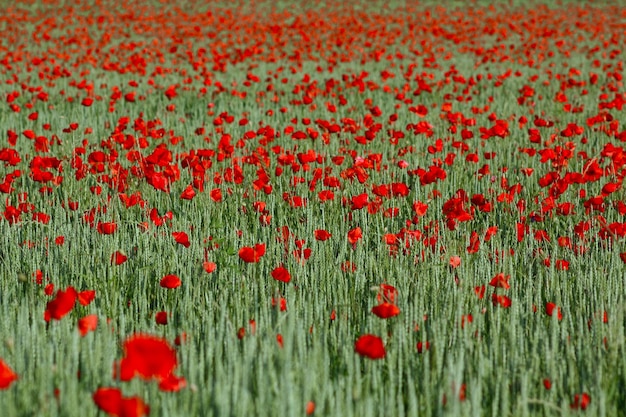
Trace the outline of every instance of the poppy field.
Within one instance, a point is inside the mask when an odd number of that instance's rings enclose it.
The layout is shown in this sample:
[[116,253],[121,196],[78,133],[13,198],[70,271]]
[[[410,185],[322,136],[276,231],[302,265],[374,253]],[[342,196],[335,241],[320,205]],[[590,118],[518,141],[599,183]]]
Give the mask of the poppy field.
[[626,410],[626,199],[622,182],[626,173],[624,59],[626,9],[615,3],[534,2],[529,5],[419,2],[212,2],[37,0],[0,6],[0,407],[2,416],[445,416],[616,416]]

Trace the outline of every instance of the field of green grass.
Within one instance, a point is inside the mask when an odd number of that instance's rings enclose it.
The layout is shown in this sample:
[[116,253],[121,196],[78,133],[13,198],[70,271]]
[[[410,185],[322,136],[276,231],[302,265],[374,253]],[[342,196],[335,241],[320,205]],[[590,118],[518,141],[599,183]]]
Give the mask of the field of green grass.
[[310,3],[290,6],[268,2],[175,3],[60,0],[0,6],[0,415],[5,416],[443,416],[620,416],[626,409],[626,204],[622,181],[626,173],[624,59],[626,12],[617,3],[447,4]]

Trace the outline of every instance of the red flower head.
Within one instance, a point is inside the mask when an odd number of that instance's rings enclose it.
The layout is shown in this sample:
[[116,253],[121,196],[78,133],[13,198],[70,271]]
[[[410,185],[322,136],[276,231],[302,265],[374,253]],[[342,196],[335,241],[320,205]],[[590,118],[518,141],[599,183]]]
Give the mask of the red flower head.
[[208,273],[211,273],[215,271],[217,267],[217,265],[213,262],[208,261],[204,261],[202,264],[203,269]]
[[491,286],[498,288],[498,287],[507,290],[510,288],[509,279],[510,279],[510,275],[506,275],[506,276],[502,273],[498,273],[497,275],[493,277],[489,284]]
[[80,304],[84,306],[86,306],[90,304],[95,298],[96,294],[95,290],[85,290],[83,291],[82,291],[77,294],[77,298]]
[[449,265],[453,268],[456,268],[461,265],[461,258],[458,256],[452,256],[449,261]]
[[81,335],[81,336],[85,336],[88,332],[93,331],[97,328],[98,320],[98,316],[94,314],[81,318],[78,322],[78,329]]
[[356,227],[358,228],[353,229],[348,232],[348,240],[350,244],[354,247],[358,241],[362,238],[362,231],[360,227]]
[[117,224],[114,222],[98,222],[97,226],[97,230],[99,234],[109,235],[115,233],[117,229]]
[[423,342],[422,341],[418,342],[416,346],[418,353],[420,353],[420,354],[430,349],[430,343],[427,341]]
[[125,356],[119,363],[120,373],[120,379],[123,381],[128,381],[137,376],[143,379],[148,380],[155,379],[161,381],[168,380],[177,366],[176,352],[169,344],[166,340],[154,336],[143,334],[137,334],[128,338],[123,345]]
[[18,377],[8,365],[0,358],[0,389],[7,389],[12,383],[18,379]]
[[196,195],[195,191],[191,185],[188,185],[185,189],[181,194],[180,198],[183,199],[188,200],[192,200],[195,196]]
[[110,416],[119,417],[137,417],[148,416],[150,411],[149,407],[141,398],[136,396],[132,397],[123,397],[120,388],[106,388],[99,388],[92,396],[94,402],[98,408],[106,413]]
[[179,277],[175,275],[171,274],[163,277],[160,282],[160,286],[164,288],[171,289],[173,289],[181,286],[181,281]]
[[70,286],[64,291],[61,290],[57,291],[56,297],[52,300],[48,302],[44,314],[44,320],[49,321],[52,319],[59,320],[69,313],[73,309],[78,297],[78,294],[74,288]]
[[259,261],[261,257],[265,254],[266,246],[263,242],[262,244],[257,244],[253,247],[244,247],[239,250],[239,256],[244,262],[249,263],[255,263]]
[[324,241],[332,237],[331,233],[323,229],[317,229],[319,230],[315,230],[314,235],[316,240],[320,241]]
[[355,352],[362,356],[367,357],[371,359],[380,359],[384,358],[386,354],[383,342],[381,338],[374,335],[369,334],[365,334],[358,339],[355,344]]
[[178,232],[172,232],[172,235],[177,243],[187,248],[190,246],[190,242],[187,233],[186,233],[182,231]]
[[124,253],[120,251],[115,251],[111,258],[111,263],[112,263],[117,266],[123,264],[128,258]]
[[575,394],[574,399],[571,405],[569,406],[573,409],[578,409],[585,410],[591,402],[591,398],[589,394],[587,393],[583,393],[579,394]]
[[552,317],[555,312],[559,321],[562,320],[562,315],[561,308],[556,305],[555,303],[549,302],[547,302],[545,307],[545,311],[547,315]]
[[386,302],[376,306],[372,308],[372,313],[381,318],[385,319],[396,316],[400,314],[400,309],[394,304]]
[[168,323],[168,313],[165,311],[160,311],[155,314],[155,320],[157,324],[162,325],[167,325]]
[[504,308],[507,308],[511,307],[511,299],[508,297],[504,295],[499,295],[494,293],[493,295],[492,293],[492,302],[494,306],[498,306],[498,305]]
[[290,283],[291,277],[287,269],[281,266],[276,268],[271,272],[272,277],[276,280],[281,281],[286,283]]
[[378,289],[377,300],[380,303],[388,303],[395,304],[398,296],[398,290],[394,286],[387,284],[380,284]]

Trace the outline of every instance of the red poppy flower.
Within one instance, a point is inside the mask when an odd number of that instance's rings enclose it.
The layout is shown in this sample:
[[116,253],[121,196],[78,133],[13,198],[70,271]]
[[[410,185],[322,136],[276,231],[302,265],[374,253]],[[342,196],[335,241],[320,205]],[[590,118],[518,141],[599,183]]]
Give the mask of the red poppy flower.
[[474,287],[474,291],[477,296],[479,299],[483,299],[486,291],[486,289],[485,285],[481,285],[483,286],[476,286]]
[[308,401],[305,408],[306,415],[312,415],[315,411],[315,402],[311,401]]
[[504,308],[509,308],[511,305],[511,299],[508,297],[504,295],[499,295],[494,293],[493,295],[492,293],[492,302],[494,306],[498,306],[498,305]]
[[187,342],[187,334],[184,332],[174,338],[174,343],[176,346],[181,346],[182,344]]
[[562,236],[560,237],[558,237],[557,242],[560,247],[569,248],[571,249],[573,247],[572,240],[571,238]]
[[40,212],[35,212],[32,217],[33,221],[35,221],[44,224],[48,224],[50,220],[50,216],[44,213]]
[[217,267],[216,263],[208,261],[204,261],[202,265],[203,269],[208,273],[211,273],[215,271]]
[[18,379],[18,377],[8,365],[0,358],[0,389],[7,389],[12,383]]
[[478,252],[480,248],[480,239],[478,233],[474,231],[472,231],[470,236],[469,243],[469,244],[466,249],[468,254],[472,254]]
[[368,193],[364,193],[359,195],[351,197],[351,210],[356,210],[361,209],[367,205],[368,201]]
[[21,210],[13,206],[7,205],[3,214],[3,215],[7,221],[11,224],[19,223],[21,220]]
[[271,273],[272,277],[276,280],[281,281],[286,283],[290,282],[291,278],[291,277],[287,269],[281,266],[274,269]]
[[380,359],[384,358],[386,354],[383,342],[381,338],[371,334],[365,334],[358,339],[355,344],[355,352],[362,356],[367,357],[371,359]]
[[222,198],[222,193],[221,189],[217,188],[216,188],[212,190],[211,189],[210,195],[211,199],[215,202],[221,202],[223,197]]
[[170,85],[166,90],[164,94],[168,99],[169,101],[177,96],[176,88],[178,87],[175,85]]
[[559,321],[562,320],[562,315],[561,308],[557,306],[556,305],[556,304],[552,302],[548,302],[545,307],[545,311],[548,316],[552,317],[556,310],[556,314]]
[[372,308],[372,313],[381,318],[385,319],[396,316],[400,314],[400,309],[394,304],[386,302],[376,306]]
[[74,288],[70,286],[64,291],[58,290],[55,298],[47,303],[46,309],[44,313],[44,320],[49,321],[52,319],[59,320],[69,313],[74,308],[78,295]]
[[287,310],[287,302],[285,298],[283,297],[279,297],[281,298],[273,298],[271,299],[271,303],[272,307],[280,306],[279,307],[280,311],[283,312]]
[[567,260],[561,259],[559,259],[555,261],[555,267],[557,270],[561,270],[565,271],[569,270],[569,263]]
[[244,247],[239,250],[239,256],[244,262],[249,263],[255,263],[259,261],[261,257],[265,254],[266,246],[263,242],[262,244],[257,244],[253,247]]
[[358,228],[353,229],[348,232],[348,240],[351,245],[355,246],[358,241],[362,238],[362,231],[360,227],[356,227]]
[[573,409],[579,409],[584,410],[587,408],[591,401],[591,396],[587,393],[584,392],[580,394],[575,394],[574,399],[571,405],[569,406]]
[[452,256],[449,261],[449,265],[453,268],[457,268],[461,263],[461,258],[458,256]]
[[388,303],[395,304],[398,296],[398,290],[394,286],[387,284],[380,284],[378,289],[377,300],[380,303]]
[[510,287],[509,281],[510,277],[510,275],[506,275],[506,276],[502,273],[500,273],[495,276],[492,279],[489,284],[489,285],[494,287],[499,288],[509,289]]
[[160,311],[155,314],[155,320],[157,324],[162,325],[167,325],[168,323],[168,313],[164,311]]
[[86,290],[78,293],[77,295],[79,303],[83,306],[86,306],[90,304],[95,298],[96,293],[95,290]]
[[137,417],[148,416],[150,411],[149,407],[141,398],[136,396],[130,397],[123,397],[120,388],[100,388],[93,394],[92,398],[97,407],[106,413],[110,416],[119,417]]
[[98,234],[99,233],[105,235],[110,235],[114,233],[117,229],[117,224],[114,222],[98,222],[97,227]]
[[298,249],[294,250],[293,254],[295,258],[299,260],[302,263],[310,258],[312,251],[310,248],[306,248],[302,249]]
[[329,190],[323,190],[319,192],[318,195],[319,200],[323,202],[328,201],[334,200],[334,198],[335,196],[333,191]]
[[187,233],[186,233],[182,231],[178,232],[173,232],[172,235],[177,243],[187,248],[190,246],[190,242]]
[[409,193],[409,188],[406,184],[402,183],[392,183],[391,186],[391,194],[394,196],[406,197]]
[[88,332],[96,330],[98,322],[98,315],[92,314],[79,319],[78,324],[78,329],[81,335],[81,336],[85,336]]
[[172,374],[170,374],[167,378],[160,381],[159,384],[159,390],[169,392],[175,392],[180,390],[186,386],[186,379],[183,377],[178,377]]
[[183,199],[188,200],[192,200],[195,196],[196,195],[195,191],[191,185],[188,185],[185,189],[181,194],[180,198]]
[[118,266],[124,263],[128,258],[124,253],[120,251],[115,251],[117,252],[114,252],[111,258],[111,262],[115,265]]
[[320,241],[324,241],[329,239],[333,235],[328,232],[328,231],[321,229],[317,229],[319,230],[315,230],[314,235],[316,240]]
[[412,206],[413,210],[417,217],[421,217],[424,216],[427,211],[429,207],[428,204],[419,201],[415,201]]
[[420,354],[430,349],[430,343],[427,341],[423,342],[419,341],[416,346],[418,353],[420,353]]
[[146,175],[146,182],[151,185],[157,190],[165,192],[169,192],[169,183],[168,178],[163,173],[154,171]]
[[167,379],[173,372],[177,365],[176,352],[167,341],[154,336],[143,334],[137,334],[128,338],[123,345],[125,356],[119,363],[120,377],[121,381],[128,381],[132,379],[136,376],[146,380],[156,379],[161,381]]
[[465,401],[466,397],[466,384],[462,383],[460,388],[459,391],[459,400],[461,401]]
[[48,283],[44,288],[44,293],[49,296],[53,294],[54,290],[54,284],[52,283]]
[[165,224],[167,220],[168,221],[172,220],[174,214],[170,211],[166,212],[163,216],[159,216],[159,214],[156,208],[152,208],[149,213],[149,216],[152,222],[157,226],[161,226]]
[[[42,271],[38,269],[32,274],[35,278],[35,282],[39,285],[41,285],[43,282],[44,275]],[[46,294],[49,295],[51,294]]]
[[174,289],[180,287],[181,283],[182,283],[179,277],[173,274],[171,274],[163,277],[160,282],[160,286],[164,288],[170,289]]
[[121,405],[121,412],[120,417],[137,417],[148,416],[150,411],[149,407],[141,398],[137,396],[127,397],[122,398]]
[[92,397],[94,402],[99,409],[112,416],[120,416],[120,407],[122,398],[122,394],[120,388],[98,388]]

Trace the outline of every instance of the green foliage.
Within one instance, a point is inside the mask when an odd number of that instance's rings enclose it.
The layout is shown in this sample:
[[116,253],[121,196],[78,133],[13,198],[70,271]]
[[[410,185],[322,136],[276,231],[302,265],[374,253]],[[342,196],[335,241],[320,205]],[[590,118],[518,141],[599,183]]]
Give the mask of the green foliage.
[[[33,155],[33,143],[20,136],[16,150],[26,159],[17,166],[23,171],[7,204],[18,204],[17,193],[27,193],[29,202],[52,217],[47,225],[35,221],[26,212],[18,223],[0,220],[0,356],[20,377],[0,398],[1,415],[83,416],[97,414],[90,395],[100,386],[122,386],[126,395],[141,395],[156,416],[303,416],[308,400],[316,403],[315,415],[334,416],[578,415],[570,406],[576,393],[590,393],[589,415],[617,415],[625,409],[626,366],[624,294],[623,239],[598,239],[599,225],[593,222],[593,240],[577,240],[573,228],[583,220],[597,221],[583,207],[577,193],[584,188],[589,196],[599,195],[606,181],[573,186],[559,200],[574,202],[577,212],[568,216],[547,216],[543,222],[526,221],[530,233],[520,242],[517,238],[520,199],[528,206],[523,215],[539,211],[546,191],[536,181],[554,168],[518,151],[528,145],[528,126],[518,126],[519,116],[533,117],[516,100],[523,85],[536,75],[536,94],[547,98],[533,110],[555,120],[559,130],[596,114],[604,79],[577,98],[585,110],[579,114],[566,113],[553,99],[561,84],[548,81],[545,69],[496,62],[481,68],[471,56],[460,54],[445,61],[446,68],[426,69],[421,59],[416,71],[435,73],[442,86],[415,99],[430,111],[422,120],[380,88],[343,90],[349,104],[334,115],[320,98],[317,108],[290,105],[292,87],[307,73],[318,84],[367,71],[374,83],[401,90],[405,82],[398,67],[396,77],[385,81],[379,74],[390,66],[386,60],[338,63],[332,71],[317,71],[318,62],[306,61],[288,80],[277,103],[262,95],[264,82],[247,87],[247,98],[179,90],[175,111],[165,110],[170,101],[142,77],[90,68],[89,80],[97,83],[124,87],[137,78],[137,93],[148,99],[133,103],[120,101],[110,113],[107,98],[85,108],[67,101],[59,92],[72,88],[67,79],[48,87],[49,102],[37,108],[40,124],[49,123],[62,142],[45,155],[63,159],[63,182],[49,195],[39,193],[41,185],[30,178],[27,155]],[[92,175],[76,181],[70,161],[85,136],[87,153],[101,149],[121,117],[158,122],[168,133],[139,151],[145,158],[163,142],[175,153],[173,163],[182,173],[169,194],[156,189],[129,174],[127,194],[139,191],[146,206],[125,207],[118,193]],[[187,379],[187,387],[176,393],[160,392],[155,381],[122,383],[113,377],[113,364],[122,357],[121,342],[135,332],[156,334],[172,342],[180,336],[178,373]],[[180,162],[189,150],[216,149],[221,134],[230,134],[234,143],[262,123],[282,133],[265,146],[257,136],[234,149],[244,174],[243,183],[214,183],[212,175],[233,166],[233,159],[213,160],[204,190],[188,201],[178,197],[193,178]],[[344,178],[332,201],[320,202],[316,194],[323,188],[307,189],[313,170],[292,171],[289,165],[279,177],[273,146],[296,153],[312,150],[324,157],[319,166],[337,176],[353,163],[348,148],[361,157],[380,153],[382,168],[369,170],[366,184]],[[366,145],[358,145],[350,132],[339,132],[325,146],[320,139],[295,142],[285,130],[292,118],[364,120],[367,98],[381,109],[382,134]],[[442,207],[460,189],[495,200],[503,179],[523,187],[513,203],[494,202],[494,209],[448,230]],[[78,306],[60,321],[44,322],[43,315],[50,297],[43,292],[49,282],[57,289],[96,290],[93,304]],[[454,111],[476,119],[475,137],[466,141],[481,163],[471,162],[455,147],[440,109],[443,103],[453,102]],[[520,70],[524,74],[477,86],[472,102],[454,102],[457,89],[442,73],[453,67],[466,77]],[[350,209],[350,198],[391,182],[404,182],[411,188],[408,197],[384,199],[379,213]],[[426,186],[397,165],[400,160],[425,169],[448,152],[456,153],[455,163],[445,167],[447,179]],[[226,87],[243,82],[251,69],[262,78],[285,64],[261,61],[255,69],[243,62],[213,76]],[[382,282],[398,288],[400,315],[383,321],[371,313]],[[373,362],[354,353],[354,341],[365,332],[383,337],[387,356]],[[240,162],[261,148],[270,155],[271,194],[253,189],[259,165]],[[414,135],[393,146],[385,132],[421,120],[433,124],[434,137]],[[509,122],[509,136],[482,140],[477,127],[491,127],[490,112]],[[113,235],[99,234],[83,220],[85,211],[106,206],[93,221],[115,221],[119,227]],[[20,133],[30,127],[23,112],[0,112],[0,127]],[[422,239],[401,241],[394,256],[384,238],[404,228],[421,231]],[[587,128],[588,143],[577,147],[594,157],[611,138]],[[244,263],[237,254],[240,248],[266,242],[267,252],[257,263]],[[81,338],[75,322],[89,314],[98,314],[99,328]],[[282,264],[292,273],[290,284],[272,280],[271,271]],[[172,211],[172,220],[159,227],[152,223],[147,213],[153,206],[161,216]],[[497,274],[510,275],[510,290],[494,289],[488,283]],[[158,286],[166,274],[178,274],[183,286],[170,290]],[[582,53],[573,57],[574,66],[586,76],[594,68]],[[570,237],[587,251],[579,254],[556,243],[559,236]],[[211,121],[224,110],[237,118],[219,131]],[[283,192],[306,198],[307,206],[293,208],[283,197]],[[180,73],[157,77],[159,87],[182,82]],[[426,214],[412,223],[414,201],[429,204]],[[171,238],[176,231],[186,231],[192,244],[186,249]],[[263,202],[272,221],[264,226],[253,204]],[[348,231],[361,226],[364,237],[353,246],[347,240]],[[491,297],[495,292],[512,300],[510,308],[495,306]],[[580,173],[588,159],[573,157],[567,170]],[[296,258],[297,240],[312,251],[308,261]],[[544,313],[548,301],[562,308],[562,320]],[[480,236],[481,246],[475,254],[467,250],[473,230]],[[113,265],[110,256],[119,249],[129,257],[122,265]],[[169,323],[164,327],[154,322],[156,311],[168,311]],[[444,151],[436,156],[428,151],[438,137],[444,140]],[[135,166],[116,144],[121,169]],[[328,241],[315,241],[314,232],[322,228],[333,234]],[[624,219],[615,209],[603,214],[609,223]],[[544,229],[552,241],[539,243],[533,235]],[[414,60],[404,44],[395,51],[406,55],[403,66]],[[216,202],[209,196],[213,188],[221,189],[224,201]],[[204,260],[218,264],[210,275],[202,269]],[[483,235],[492,225],[499,230],[487,243]],[[555,267],[558,258],[570,261],[568,271]],[[460,256],[462,265],[452,270],[449,257]],[[569,59],[560,55],[546,62],[564,65]],[[76,212],[65,208],[68,198],[80,204]],[[386,218],[381,212],[396,207],[400,215]],[[193,65],[182,60],[177,69],[193,72]],[[490,111],[472,113],[472,107],[490,104]],[[422,241],[429,233],[437,238],[432,248]],[[332,156],[346,156],[345,164],[334,166]],[[477,173],[484,163],[490,163],[490,175]],[[75,132],[62,132],[73,121],[80,126]],[[167,144],[171,135],[183,138],[178,145]],[[623,190],[611,196],[612,202],[623,201]],[[246,113],[249,123],[240,127],[236,121]],[[415,150],[400,157],[399,150],[408,145]],[[92,193],[88,187],[102,185],[102,194]],[[535,170],[530,178],[521,173],[522,167]],[[288,226],[291,236],[283,242],[283,226]],[[43,272],[43,283],[35,283],[36,271]],[[484,298],[476,296],[479,287],[487,286]],[[280,311],[280,297],[286,299],[287,311]],[[398,119],[392,126],[387,117],[397,112]],[[430,344],[418,354],[417,342]],[[293,176],[305,179],[294,186]],[[490,161],[482,155],[496,152]],[[151,61],[147,74],[157,68]]]

